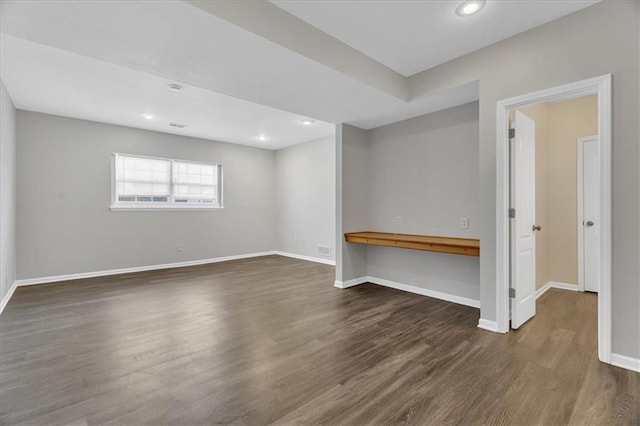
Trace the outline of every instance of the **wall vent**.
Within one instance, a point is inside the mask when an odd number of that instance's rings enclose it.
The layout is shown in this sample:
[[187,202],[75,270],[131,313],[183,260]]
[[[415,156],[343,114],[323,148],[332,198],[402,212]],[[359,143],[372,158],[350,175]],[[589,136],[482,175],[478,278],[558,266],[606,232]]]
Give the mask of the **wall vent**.
[[318,245],[317,248],[317,253],[319,256],[330,257],[331,255],[331,248],[328,246]]

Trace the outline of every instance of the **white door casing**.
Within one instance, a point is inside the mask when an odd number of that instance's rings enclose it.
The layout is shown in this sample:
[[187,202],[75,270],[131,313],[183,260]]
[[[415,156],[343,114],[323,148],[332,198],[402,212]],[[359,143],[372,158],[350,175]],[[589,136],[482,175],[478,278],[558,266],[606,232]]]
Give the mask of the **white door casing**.
[[510,141],[511,163],[511,208],[515,208],[515,217],[511,219],[511,287],[515,292],[515,296],[511,298],[511,327],[517,329],[528,320],[535,315],[536,304],[535,299],[536,263],[535,238],[535,122],[519,111],[515,111],[513,124],[515,129],[515,137]]
[[577,154],[578,190],[578,233],[578,287],[580,291],[598,292],[600,279],[600,235],[601,231],[600,218],[600,145],[598,135],[578,138]]
[[496,104],[496,226],[495,230],[496,252],[495,321],[492,325],[492,312],[482,307],[479,327],[486,328],[489,323],[495,332],[504,333],[509,332],[509,286],[510,274],[509,189],[508,112],[512,110],[536,103],[566,100],[591,94],[598,94],[598,132],[600,147],[600,250],[600,286],[598,296],[598,359],[605,363],[611,363],[612,305],[611,301],[612,223],[611,209],[612,205],[612,166],[611,162],[612,146],[612,74],[606,74],[500,100]]

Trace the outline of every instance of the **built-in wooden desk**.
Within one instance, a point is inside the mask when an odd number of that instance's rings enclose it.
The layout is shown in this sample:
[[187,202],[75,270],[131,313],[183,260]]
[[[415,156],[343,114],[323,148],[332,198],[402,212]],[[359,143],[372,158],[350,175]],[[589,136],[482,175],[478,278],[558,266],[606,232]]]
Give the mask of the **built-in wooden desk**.
[[476,239],[445,237],[421,235],[401,234],[368,231],[362,232],[345,233],[345,240],[348,242],[393,247],[464,255],[473,256],[479,256],[480,250],[480,241]]

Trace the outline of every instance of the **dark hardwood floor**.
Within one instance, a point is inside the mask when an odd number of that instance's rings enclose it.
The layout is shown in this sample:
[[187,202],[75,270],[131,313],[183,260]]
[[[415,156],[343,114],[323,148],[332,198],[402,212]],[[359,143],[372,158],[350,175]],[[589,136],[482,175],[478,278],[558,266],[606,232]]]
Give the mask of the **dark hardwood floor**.
[[333,288],[333,267],[274,256],[195,267],[133,274],[19,288],[0,318],[0,424],[232,424],[236,425],[293,424],[359,425],[368,424],[634,424],[640,423],[640,374],[599,363],[596,352],[596,295],[551,290],[538,300],[538,315],[521,329],[504,336],[477,329],[479,310],[369,284],[343,290]]

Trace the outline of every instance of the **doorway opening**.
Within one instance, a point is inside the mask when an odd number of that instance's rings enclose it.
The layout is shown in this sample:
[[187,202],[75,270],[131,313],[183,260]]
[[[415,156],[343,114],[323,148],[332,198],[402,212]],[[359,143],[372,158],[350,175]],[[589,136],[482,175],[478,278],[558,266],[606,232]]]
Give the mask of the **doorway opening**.
[[[536,298],[552,287],[574,290],[598,291],[598,356],[601,361],[609,363],[611,348],[611,300],[610,296],[611,276],[610,268],[611,254],[611,126],[611,76],[603,76],[500,101],[497,108],[497,300],[497,330],[503,332],[519,327],[536,314]],[[565,167],[561,164],[554,164],[554,171],[560,175],[573,173],[572,182],[554,180],[546,185],[552,195],[537,205],[536,201],[542,191],[536,191],[536,127],[535,123],[536,105],[557,105],[577,102],[583,98],[596,109],[597,119],[591,129],[583,129],[583,134],[574,135],[571,150],[575,167]],[[546,252],[547,260],[552,256],[554,267],[553,275],[536,261],[537,241]],[[561,161],[562,154],[555,151],[548,158]],[[553,251],[548,251],[550,237],[556,240]],[[549,213],[547,218],[542,213],[544,207]]]

